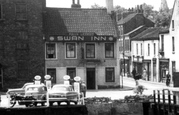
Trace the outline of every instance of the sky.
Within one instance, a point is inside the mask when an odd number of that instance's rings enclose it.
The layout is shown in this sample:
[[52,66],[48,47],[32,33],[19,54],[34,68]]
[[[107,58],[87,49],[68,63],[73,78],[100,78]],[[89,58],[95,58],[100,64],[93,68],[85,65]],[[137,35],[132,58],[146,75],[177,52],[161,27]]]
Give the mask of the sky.
[[[127,9],[129,8],[136,7],[138,5],[145,3],[149,5],[151,5],[155,8],[153,9],[158,11],[161,4],[161,0],[113,0],[113,3],[114,7],[118,5],[123,7]],[[47,4],[47,7],[53,7],[66,8],[70,8],[72,3],[72,0],[46,0]],[[84,8],[91,8],[91,5],[94,5],[95,3],[99,5],[100,6],[104,6],[105,8],[106,4],[105,1],[107,0],[80,0],[81,7]],[[169,9],[173,8],[173,5],[175,0],[167,0],[167,2]],[[76,0],[76,4],[77,2],[77,0]]]

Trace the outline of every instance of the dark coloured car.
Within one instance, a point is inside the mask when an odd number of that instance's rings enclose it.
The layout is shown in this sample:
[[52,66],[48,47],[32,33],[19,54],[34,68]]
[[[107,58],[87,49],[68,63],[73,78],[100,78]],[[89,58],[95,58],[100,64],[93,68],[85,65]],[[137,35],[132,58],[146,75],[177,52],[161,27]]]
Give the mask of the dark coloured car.
[[20,102],[18,103],[22,104],[26,104],[24,105],[29,106],[31,104],[35,105],[36,107],[39,102],[43,107],[45,105],[46,101],[46,97],[47,89],[45,85],[37,85],[33,84],[35,85],[28,85],[25,90],[25,93],[24,97],[32,97],[32,100],[23,100]]
[[56,86],[55,84],[49,92],[49,102],[51,107],[55,101],[56,103],[57,101],[58,106],[59,104],[60,106],[61,102],[66,102],[68,106],[70,103],[71,102],[72,102],[76,104],[77,104],[78,100],[78,93],[74,91],[73,87],[71,86],[73,85],[58,84],[56,84]]
[[21,88],[8,89],[7,93],[6,91],[6,95],[10,95],[11,96],[15,94],[17,94],[24,95],[25,93],[25,88],[29,85],[35,84],[32,82],[28,82],[30,83],[25,83],[22,88]]

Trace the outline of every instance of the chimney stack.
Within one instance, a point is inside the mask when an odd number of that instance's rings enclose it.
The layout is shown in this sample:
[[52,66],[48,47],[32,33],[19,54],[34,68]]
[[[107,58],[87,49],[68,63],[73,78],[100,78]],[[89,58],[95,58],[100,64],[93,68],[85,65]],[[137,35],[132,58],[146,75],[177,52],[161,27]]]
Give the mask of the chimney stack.
[[114,9],[113,8],[113,0],[106,0],[106,6],[108,15],[109,14],[111,14]]
[[72,2],[71,8],[81,8],[80,1],[80,0],[77,1],[77,5],[75,2],[75,0],[72,0],[73,4]]

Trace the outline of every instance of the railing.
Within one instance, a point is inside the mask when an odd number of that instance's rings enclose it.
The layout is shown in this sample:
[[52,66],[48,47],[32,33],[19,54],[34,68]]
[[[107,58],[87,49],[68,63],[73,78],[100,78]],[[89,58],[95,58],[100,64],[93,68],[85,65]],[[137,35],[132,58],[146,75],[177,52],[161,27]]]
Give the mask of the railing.
[[179,108],[179,104],[178,106],[176,99],[176,95],[172,92],[174,91],[170,91],[169,89],[165,89],[161,90],[155,90],[153,91],[154,99],[154,103],[151,104],[151,109],[152,107],[153,113],[155,115],[169,115],[167,114],[177,115],[179,114],[178,110]]

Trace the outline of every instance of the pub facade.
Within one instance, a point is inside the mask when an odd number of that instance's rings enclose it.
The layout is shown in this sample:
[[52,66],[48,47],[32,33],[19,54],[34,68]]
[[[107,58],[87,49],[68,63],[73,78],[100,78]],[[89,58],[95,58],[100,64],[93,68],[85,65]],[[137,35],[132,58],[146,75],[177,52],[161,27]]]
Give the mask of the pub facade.
[[80,76],[82,80],[86,83],[88,89],[98,89],[108,87],[120,87],[119,68],[118,55],[116,50],[118,49],[117,37],[116,32],[115,23],[110,14],[108,14],[106,9],[82,9],[79,3],[77,4],[73,3],[71,8],[46,8],[44,15],[44,30],[45,36],[44,34],[45,52],[45,72],[53,77],[53,83],[63,83],[64,81],[63,76],[68,75],[70,76],[70,79],[72,79],[76,76]]

